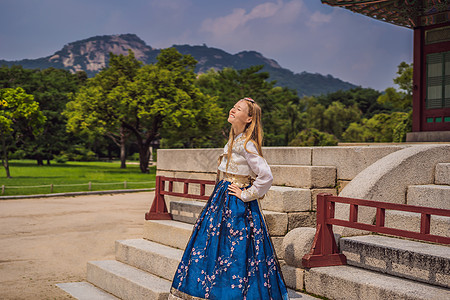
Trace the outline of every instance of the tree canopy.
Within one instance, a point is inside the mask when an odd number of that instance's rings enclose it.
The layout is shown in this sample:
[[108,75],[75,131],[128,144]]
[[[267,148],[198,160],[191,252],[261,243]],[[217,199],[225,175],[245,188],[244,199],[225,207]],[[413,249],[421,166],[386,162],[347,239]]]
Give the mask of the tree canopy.
[[19,87],[14,89],[10,88],[4,88],[0,89],[0,137],[2,145],[2,161],[6,171],[6,176],[10,177],[8,158],[8,153],[11,147],[21,140],[29,132],[37,136],[42,130],[45,120],[45,118],[39,108],[39,104],[35,101],[33,96],[26,93],[22,88]]

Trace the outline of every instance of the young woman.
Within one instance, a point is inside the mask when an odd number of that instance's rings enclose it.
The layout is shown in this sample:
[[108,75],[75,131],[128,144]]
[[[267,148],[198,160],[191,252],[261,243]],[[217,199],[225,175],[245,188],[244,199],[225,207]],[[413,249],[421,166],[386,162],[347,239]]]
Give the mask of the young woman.
[[174,277],[169,300],[179,299],[258,300],[288,300],[287,291],[270,237],[257,199],[263,197],[270,187],[273,179],[271,171],[262,154],[262,143],[261,108],[252,98],[245,98],[238,101],[230,111],[228,121],[231,125],[230,137],[219,160],[218,174],[222,174],[223,179],[219,181],[198,219]]

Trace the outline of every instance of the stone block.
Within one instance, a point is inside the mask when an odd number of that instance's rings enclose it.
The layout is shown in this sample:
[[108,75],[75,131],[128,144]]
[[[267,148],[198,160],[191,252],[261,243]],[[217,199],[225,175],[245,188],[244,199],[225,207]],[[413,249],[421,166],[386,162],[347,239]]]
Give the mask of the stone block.
[[131,299],[142,300],[147,299],[162,300],[166,300],[170,291],[171,283],[170,281],[156,276],[144,271],[116,261],[94,261],[88,262],[87,269],[87,280],[97,286],[121,299]]
[[322,296],[329,299],[344,300],[379,299],[421,299],[425,300],[432,299],[450,299],[450,290],[440,287],[383,274],[346,265],[340,266],[313,268],[305,270],[305,288],[306,292]]
[[415,185],[408,187],[407,198],[407,204],[412,205],[429,207],[443,209],[450,209],[450,186],[444,185]]
[[194,172],[216,173],[217,167],[217,160],[224,150],[221,148],[213,148],[209,149],[157,149],[157,169],[160,170]]
[[174,248],[157,243],[142,239],[132,239],[126,240],[116,241],[115,248],[116,260],[126,264],[140,269],[168,280],[172,280],[183,254],[182,250]]
[[440,163],[436,165],[435,174],[435,184],[444,185],[450,185],[450,163]]
[[284,259],[287,264],[293,267],[302,268],[302,259],[304,255],[310,252],[316,230],[313,228],[296,228],[296,229],[289,231],[284,238],[283,242],[284,254]]
[[319,188],[334,187],[336,184],[336,168],[327,166],[308,166],[286,165],[270,165],[274,178],[273,185],[283,186],[283,185],[292,187],[307,188]]
[[284,237],[271,236],[271,240],[273,244],[277,257],[279,260],[283,260],[284,249],[283,246],[283,241]]
[[261,205],[263,209],[268,210],[280,212],[288,212],[307,211],[311,210],[311,192],[309,189],[297,188],[278,186],[272,186],[268,192],[265,196],[261,201]]
[[165,245],[173,247],[184,250],[193,230],[193,225],[170,220],[147,220],[144,224],[143,238],[152,241]]
[[347,264],[375,271],[426,283],[433,285],[439,285],[445,287],[450,287],[450,282],[445,283],[438,280],[439,276],[449,273],[450,267],[450,249],[446,246],[437,245],[407,240],[376,235],[361,236],[344,238],[340,239],[340,250],[347,258]]
[[182,222],[190,224],[194,224],[196,222],[206,203],[202,201],[186,200],[187,201],[181,200],[170,201],[170,212],[172,215],[173,220]]
[[350,180],[342,180],[338,179],[337,182],[337,190],[338,194],[345,188],[347,184],[351,182]]
[[281,269],[285,282],[287,286],[288,287],[292,289],[301,291],[304,287],[304,269],[298,268],[284,264],[282,266],[281,264]]
[[[405,148],[387,155],[368,167],[354,178],[342,191],[338,196],[353,198],[396,203],[406,203],[406,191],[408,186],[413,185],[422,185],[434,182],[434,175],[436,165],[448,159],[450,151],[450,145],[446,144],[441,144],[437,145],[418,145]],[[375,216],[374,210],[369,210],[363,209],[358,212],[358,220],[363,223],[371,224]],[[360,235],[362,231],[338,226],[334,226],[334,231],[345,236]],[[348,209],[341,205],[336,205],[335,217],[339,219],[348,219]]]
[[[385,217],[385,226],[393,228],[411,231],[420,232],[420,228],[421,216],[419,213],[414,213],[399,211],[393,211],[387,210]],[[436,216],[432,216],[430,224],[430,234],[436,235],[450,237],[450,217]]]
[[270,235],[273,236],[283,236],[286,234],[288,225],[288,221],[287,214],[285,213],[276,212],[272,211],[263,211],[264,218]]
[[408,146],[399,145],[397,146],[388,145],[390,146],[348,146],[326,147],[314,147],[312,151],[312,166],[335,166],[337,169],[337,179],[342,180],[351,180],[359,173],[369,166],[383,157],[396,151],[403,149]]
[[314,212],[308,211],[310,212],[300,212],[288,213],[288,231],[290,231],[296,228],[301,227],[310,227],[315,228],[316,226],[316,213]]
[[60,283],[55,285],[63,290],[74,298],[77,299],[84,299],[107,300],[120,300],[120,299],[100,289],[89,283],[85,282],[72,282],[68,283]]
[[309,147],[263,147],[263,154],[269,165],[304,165],[311,166],[311,153],[313,148]]
[[331,194],[336,196],[337,194],[337,193],[336,189],[312,189],[311,192],[311,206],[313,211],[317,211],[317,195],[321,193],[326,193]]

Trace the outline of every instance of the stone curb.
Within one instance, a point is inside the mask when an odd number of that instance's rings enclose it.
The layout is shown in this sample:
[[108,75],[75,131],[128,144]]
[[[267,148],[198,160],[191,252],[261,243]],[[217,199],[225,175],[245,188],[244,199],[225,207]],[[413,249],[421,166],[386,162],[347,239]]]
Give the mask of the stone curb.
[[29,198],[39,198],[62,197],[72,196],[93,195],[111,194],[126,193],[131,193],[149,191],[153,191],[156,189],[154,188],[150,188],[148,189],[138,189],[116,190],[99,191],[83,192],[74,192],[62,193],[44,194],[28,195],[6,196],[0,196],[0,200],[26,199]]

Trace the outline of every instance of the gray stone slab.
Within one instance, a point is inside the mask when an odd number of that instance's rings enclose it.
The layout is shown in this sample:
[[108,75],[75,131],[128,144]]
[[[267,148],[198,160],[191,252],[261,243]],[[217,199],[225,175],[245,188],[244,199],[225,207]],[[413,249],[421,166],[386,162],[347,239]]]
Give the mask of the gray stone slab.
[[274,178],[273,185],[303,188],[322,188],[335,187],[336,183],[336,168],[328,166],[310,166],[288,165],[270,165]]
[[279,186],[272,186],[265,196],[261,201],[261,205],[263,209],[268,210],[280,212],[292,212],[307,211],[311,210],[311,191],[310,189]]
[[[406,230],[411,231],[420,232],[420,226],[421,218],[420,214],[416,213],[405,212],[399,211],[393,211],[387,210],[385,214],[385,226],[393,228]],[[436,235],[450,237],[450,217],[436,216],[432,216],[430,224],[430,233]]]
[[438,299],[445,300],[450,299],[450,290],[448,289],[397,277],[346,265],[346,266],[321,267],[309,269],[305,271],[305,286],[306,292],[337,300],[359,300],[363,299],[367,300],[400,299],[409,299],[407,300],[419,299],[423,300]]
[[264,210],[263,212],[269,234],[272,236],[283,236],[287,233],[288,225],[288,220],[287,213],[283,213],[271,211],[266,211]]
[[[445,287],[450,287],[450,247],[382,236],[374,235],[361,236],[344,238],[340,238],[340,250],[347,258],[347,263],[351,265],[414,280]],[[445,281],[440,280],[447,278]]]
[[121,299],[126,299],[145,300],[149,299],[160,300],[166,300],[170,291],[171,281],[156,276],[144,271],[114,260],[112,261],[92,261],[87,263],[87,280],[97,286]]
[[281,270],[287,287],[291,288],[295,290],[303,290],[304,286],[303,281],[304,283],[304,269],[294,267],[286,264],[282,264],[281,266]]
[[193,225],[176,221],[170,220],[147,220],[144,224],[143,238],[152,241],[169,246],[184,250],[193,230]]
[[122,240],[116,241],[115,248],[116,260],[148,272],[168,280],[172,280],[183,254],[182,250],[174,248],[150,241],[143,239],[131,239],[129,240]]
[[308,211],[310,212],[298,212],[288,213],[288,231],[290,231],[296,228],[303,227],[310,227],[315,228],[316,226],[316,213],[314,212]]
[[294,299],[309,300],[316,300],[321,298],[314,297],[310,295],[296,291],[289,289],[288,290],[289,299],[294,300]]
[[223,151],[223,148],[213,148],[209,149],[157,149],[157,166],[158,170],[176,171],[193,172],[206,172],[215,173],[217,169],[217,160]]
[[412,205],[430,207],[442,209],[450,209],[450,186],[446,185],[415,185],[408,187],[407,196],[407,204]]
[[190,224],[194,224],[197,220],[199,215],[203,209],[206,203],[205,201],[183,200],[185,201],[175,200],[170,202],[170,213],[172,214],[173,220],[184,222]]
[[436,165],[435,176],[435,182],[436,184],[445,185],[450,185],[450,163],[440,163]]
[[314,147],[312,153],[312,165],[317,166],[335,166],[337,169],[337,178],[340,180],[350,180],[363,170],[381,158],[389,154],[407,147],[400,145],[398,146],[353,146],[321,147]]
[[104,291],[87,282],[74,282],[70,283],[60,283],[55,285],[63,290],[74,298],[80,300],[120,300],[111,294]]
[[312,161],[311,157],[312,149],[314,148],[308,147],[263,147],[263,153],[264,157],[269,164],[278,165],[306,165],[310,166]]

